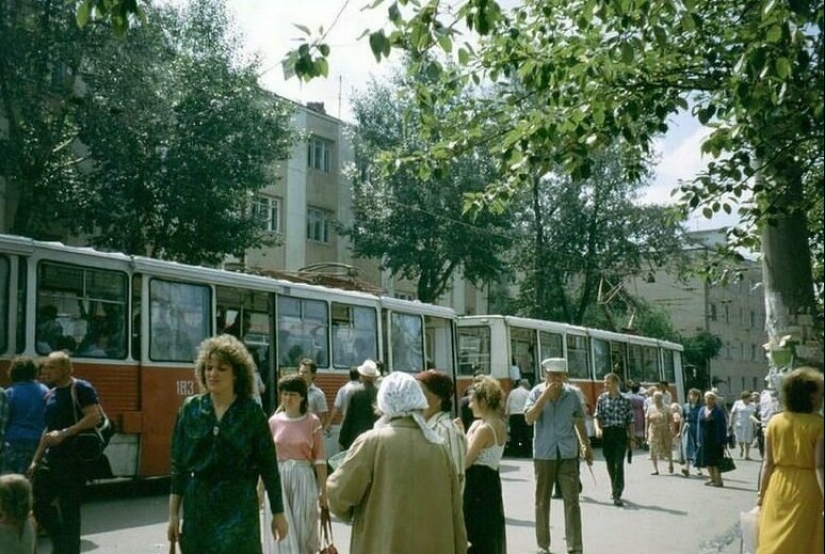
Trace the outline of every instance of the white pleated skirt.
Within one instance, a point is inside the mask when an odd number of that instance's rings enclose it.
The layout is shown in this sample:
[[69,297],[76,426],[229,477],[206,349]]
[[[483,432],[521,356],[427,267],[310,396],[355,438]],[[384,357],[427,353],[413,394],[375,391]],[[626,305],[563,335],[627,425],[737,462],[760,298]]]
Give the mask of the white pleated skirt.
[[262,525],[263,553],[268,554],[317,554],[320,547],[319,532],[319,520],[318,487],[314,468],[310,461],[286,460],[279,463],[284,508],[289,527],[288,535],[283,541],[277,542],[272,534],[271,525],[271,508],[267,497],[262,515]]

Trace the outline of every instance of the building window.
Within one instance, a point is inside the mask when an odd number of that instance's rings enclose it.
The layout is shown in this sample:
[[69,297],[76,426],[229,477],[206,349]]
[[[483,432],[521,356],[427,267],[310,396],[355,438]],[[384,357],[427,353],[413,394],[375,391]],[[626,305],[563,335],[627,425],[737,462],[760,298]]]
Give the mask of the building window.
[[711,321],[716,321],[717,319],[717,309],[716,304],[712,303],[710,305],[710,312],[709,316]]
[[729,306],[727,305],[724,306],[725,321],[726,323],[730,323],[730,319]]
[[252,206],[253,216],[256,220],[260,221],[262,229],[269,232],[280,232],[280,220],[281,202],[280,198],[259,195],[255,199]]
[[750,312],[750,328],[752,329],[756,327],[756,317],[755,313],[752,309]]
[[323,171],[329,174],[331,163],[331,148],[332,142],[318,137],[312,136],[308,142],[308,167]]
[[757,359],[757,351],[756,346],[755,344],[751,344],[751,359],[752,361],[756,361]]
[[310,240],[325,243],[329,243],[330,239],[330,222],[332,218],[332,214],[324,210],[309,207],[307,215],[307,239]]

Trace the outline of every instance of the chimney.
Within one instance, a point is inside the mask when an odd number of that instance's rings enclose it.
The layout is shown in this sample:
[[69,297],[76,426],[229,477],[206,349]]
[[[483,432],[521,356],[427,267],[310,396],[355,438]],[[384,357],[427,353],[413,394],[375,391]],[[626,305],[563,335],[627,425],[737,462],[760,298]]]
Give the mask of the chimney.
[[326,114],[324,104],[324,102],[307,102],[307,108],[322,114]]

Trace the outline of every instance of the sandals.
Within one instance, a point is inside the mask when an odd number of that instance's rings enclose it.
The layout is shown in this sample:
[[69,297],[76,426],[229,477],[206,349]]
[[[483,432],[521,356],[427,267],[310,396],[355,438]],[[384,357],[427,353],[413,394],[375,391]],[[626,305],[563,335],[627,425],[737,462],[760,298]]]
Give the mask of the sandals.
[[682,468],[681,471],[681,475],[682,473],[683,477],[688,478],[690,473],[688,469],[686,468]]
[[651,472],[651,475],[659,475],[659,471],[653,471],[655,472]]

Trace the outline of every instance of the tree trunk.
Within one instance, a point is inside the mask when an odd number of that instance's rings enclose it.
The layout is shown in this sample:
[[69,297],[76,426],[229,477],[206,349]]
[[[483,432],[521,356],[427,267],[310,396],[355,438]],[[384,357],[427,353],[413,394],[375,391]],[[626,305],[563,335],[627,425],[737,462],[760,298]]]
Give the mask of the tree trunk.
[[817,308],[814,294],[812,271],[805,213],[799,207],[803,205],[803,185],[798,171],[793,171],[789,176],[783,193],[774,199],[774,205],[780,210],[774,225],[764,224],[761,230],[761,247],[766,316],[766,331],[771,343],[777,345],[783,336],[791,335],[794,341],[803,346],[797,348],[797,357],[795,365],[812,365],[823,367],[822,333],[815,330],[814,317]]

